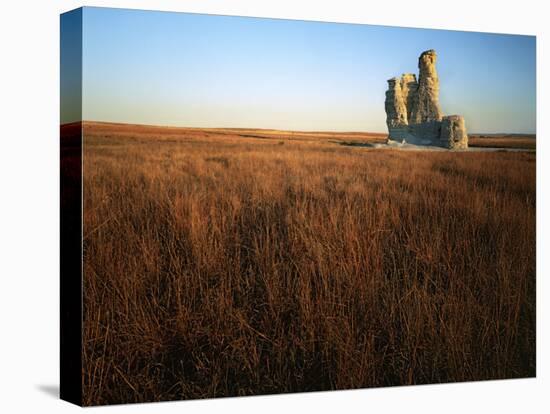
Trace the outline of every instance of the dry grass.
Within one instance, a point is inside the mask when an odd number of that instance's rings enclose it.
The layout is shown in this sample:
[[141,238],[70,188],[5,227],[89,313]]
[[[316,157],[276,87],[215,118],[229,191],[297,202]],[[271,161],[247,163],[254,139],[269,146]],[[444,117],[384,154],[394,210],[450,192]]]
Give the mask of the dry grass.
[[469,135],[469,147],[484,147],[505,148],[528,149],[536,149],[536,137],[533,135],[524,136],[516,135],[505,136],[491,135],[486,136],[482,135]]
[[85,129],[84,170],[84,404],[102,404],[491,379],[535,376],[535,155],[527,153],[472,153],[404,152],[345,147],[333,144],[334,136],[321,139],[282,137],[257,139],[230,132],[187,130],[165,132],[87,124]]

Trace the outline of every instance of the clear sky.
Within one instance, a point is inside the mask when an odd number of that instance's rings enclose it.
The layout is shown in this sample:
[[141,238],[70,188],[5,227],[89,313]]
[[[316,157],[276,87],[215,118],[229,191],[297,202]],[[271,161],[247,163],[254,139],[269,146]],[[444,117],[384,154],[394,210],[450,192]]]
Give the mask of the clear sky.
[[384,104],[387,79],[405,72],[417,72],[418,57],[423,50],[437,50],[441,106],[445,114],[463,114],[470,132],[535,132],[536,50],[535,37],[525,36],[344,24],[115,9],[83,8],[83,118],[89,120],[168,125],[211,127],[249,127],[299,130],[386,131]]

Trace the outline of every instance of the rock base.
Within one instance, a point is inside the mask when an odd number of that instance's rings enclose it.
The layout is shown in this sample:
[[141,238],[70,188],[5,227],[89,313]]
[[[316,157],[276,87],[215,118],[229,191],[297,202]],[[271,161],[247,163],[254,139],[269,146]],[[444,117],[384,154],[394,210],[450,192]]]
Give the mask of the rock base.
[[443,118],[441,125],[441,132],[440,137],[441,145],[450,149],[464,149],[468,148],[468,138],[465,126],[465,122],[463,116],[457,115],[450,115]]
[[428,145],[441,147],[449,149],[468,149],[468,137],[465,125],[464,117],[459,115],[443,116],[442,121],[431,121],[423,123],[389,128],[389,132],[388,141],[404,142],[415,145]]

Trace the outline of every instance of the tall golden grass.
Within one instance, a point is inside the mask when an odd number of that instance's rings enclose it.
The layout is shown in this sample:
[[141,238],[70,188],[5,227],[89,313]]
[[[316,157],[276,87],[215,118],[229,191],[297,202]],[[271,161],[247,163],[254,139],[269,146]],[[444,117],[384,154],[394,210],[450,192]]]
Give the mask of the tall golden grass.
[[213,397],[525,377],[535,376],[535,155],[527,153],[476,153],[406,152],[339,146],[328,138],[316,140],[251,138],[212,131],[186,131],[163,134],[129,129],[126,133],[100,125],[86,124],[84,140],[84,401],[85,405]]

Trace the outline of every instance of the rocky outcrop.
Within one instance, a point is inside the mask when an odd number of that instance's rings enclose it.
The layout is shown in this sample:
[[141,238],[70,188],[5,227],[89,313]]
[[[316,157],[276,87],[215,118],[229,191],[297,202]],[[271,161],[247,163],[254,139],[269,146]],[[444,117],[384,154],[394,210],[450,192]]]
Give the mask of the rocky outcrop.
[[386,92],[385,108],[387,116],[387,126],[393,133],[394,138],[399,134],[406,133],[408,124],[407,106],[404,100],[401,83],[401,78],[393,78],[388,80],[389,88]]
[[422,53],[419,58],[419,78],[417,92],[413,99],[413,106],[411,111],[410,124],[418,124],[423,122],[438,121],[442,120],[442,112],[439,103],[439,81],[435,65],[437,57],[434,50],[429,50]]
[[388,80],[389,86],[386,96],[385,108],[386,108],[388,128],[392,128],[394,138],[404,139],[408,139],[408,120],[411,115],[412,110],[416,96],[418,85],[415,74],[405,74],[400,77]]
[[388,140],[403,141],[418,145],[436,145],[451,149],[462,149],[468,147],[468,140],[463,117],[456,115],[444,117],[439,104],[439,80],[436,69],[437,56],[435,50],[429,50],[422,53],[419,58],[419,75],[418,82],[414,74],[404,74],[400,77],[388,79],[388,87],[385,104],[389,134]]
[[450,149],[464,149],[468,148],[468,139],[463,116],[457,115],[449,115],[442,118],[440,140],[442,145]]

